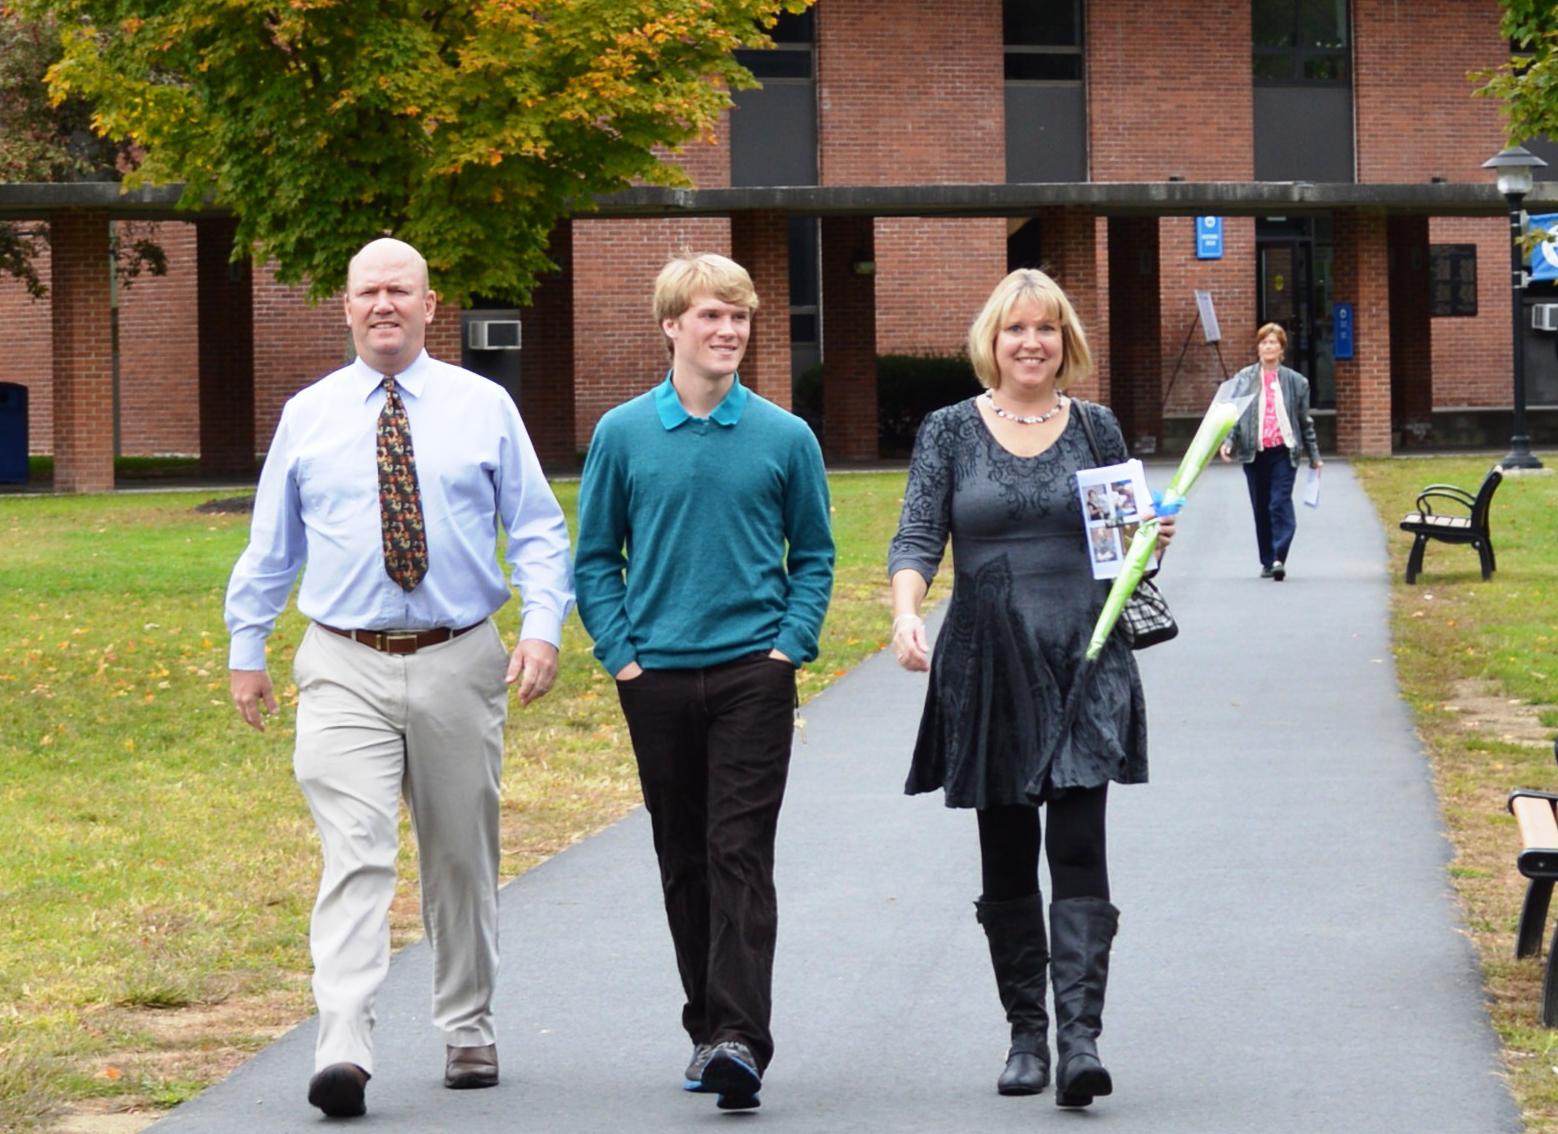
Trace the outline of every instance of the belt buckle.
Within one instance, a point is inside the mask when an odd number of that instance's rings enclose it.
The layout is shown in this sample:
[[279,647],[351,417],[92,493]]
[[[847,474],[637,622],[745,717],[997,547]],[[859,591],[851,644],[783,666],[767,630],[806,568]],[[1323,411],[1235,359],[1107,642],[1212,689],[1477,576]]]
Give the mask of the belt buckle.
[[387,631],[382,633],[382,640],[384,644],[384,651],[391,654],[412,654],[416,652],[419,635],[419,631]]

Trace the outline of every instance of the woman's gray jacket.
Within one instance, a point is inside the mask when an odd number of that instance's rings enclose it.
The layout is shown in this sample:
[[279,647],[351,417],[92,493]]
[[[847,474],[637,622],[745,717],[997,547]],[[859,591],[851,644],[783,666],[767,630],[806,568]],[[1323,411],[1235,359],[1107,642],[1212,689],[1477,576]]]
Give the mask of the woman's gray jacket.
[[[1251,402],[1226,441],[1235,457],[1243,463],[1250,463],[1259,451],[1260,429],[1259,413],[1261,382],[1261,365],[1257,362],[1241,370],[1229,381],[1233,397],[1253,395]],[[1278,381],[1291,428],[1291,434],[1300,444],[1312,466],[1320,461],[1316,432],[1310,409],[1309,383],[1303,375],[1285,366],[1278,366]],[[1289,447],[1289,460],[1297,468],[1301,455],[1298,447]]]

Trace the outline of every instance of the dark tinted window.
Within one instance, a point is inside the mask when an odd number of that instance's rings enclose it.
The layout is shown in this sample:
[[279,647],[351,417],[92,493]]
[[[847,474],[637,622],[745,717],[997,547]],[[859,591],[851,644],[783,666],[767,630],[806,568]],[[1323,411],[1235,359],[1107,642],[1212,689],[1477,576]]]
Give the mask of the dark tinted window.
[[1256,81],[1284,82],[1345,83],[1350,81],[1348,0],[1252,0],[1252,74]]
[[1080,0],[1003,0],[1003,23],[1004,43],[1008,46],[1079,46],[1081,42],[1081,23]]
[[1004,76],[1008,81],[1079,82],[1083,76],[1081,0],[1003,0],[1003,32],[1005,48]]

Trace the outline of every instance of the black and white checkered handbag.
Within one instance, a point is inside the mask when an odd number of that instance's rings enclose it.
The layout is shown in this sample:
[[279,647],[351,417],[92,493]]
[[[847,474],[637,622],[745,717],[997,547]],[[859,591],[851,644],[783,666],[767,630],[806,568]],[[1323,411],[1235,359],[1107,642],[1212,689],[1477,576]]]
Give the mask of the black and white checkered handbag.
[[[1179,632],[1179,628],[1162,593],[1150,578],[1143,578],[1127,601],[1118,624],[1118,629],[1131,649],[1140,650],[1173,639]],[[1091,415],[1091,404],[1073,398],[1073,405],[1080,413],[1081,420],[1095,464],[1101,460],[1096,442]]]

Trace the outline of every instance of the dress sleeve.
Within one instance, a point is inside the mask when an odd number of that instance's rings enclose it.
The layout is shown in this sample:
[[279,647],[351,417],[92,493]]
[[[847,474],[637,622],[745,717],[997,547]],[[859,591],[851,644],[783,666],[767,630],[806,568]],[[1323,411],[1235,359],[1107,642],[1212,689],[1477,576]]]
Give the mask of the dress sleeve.
[[933,580],[943,556],[950,529],[953,470],[944,445],[947,434],[944,414],[939,412],[926,417],[918,433],[911,461],[898,531],[890,543],[888,561],[889,578],[902,569],[915,569],[930,584]]

